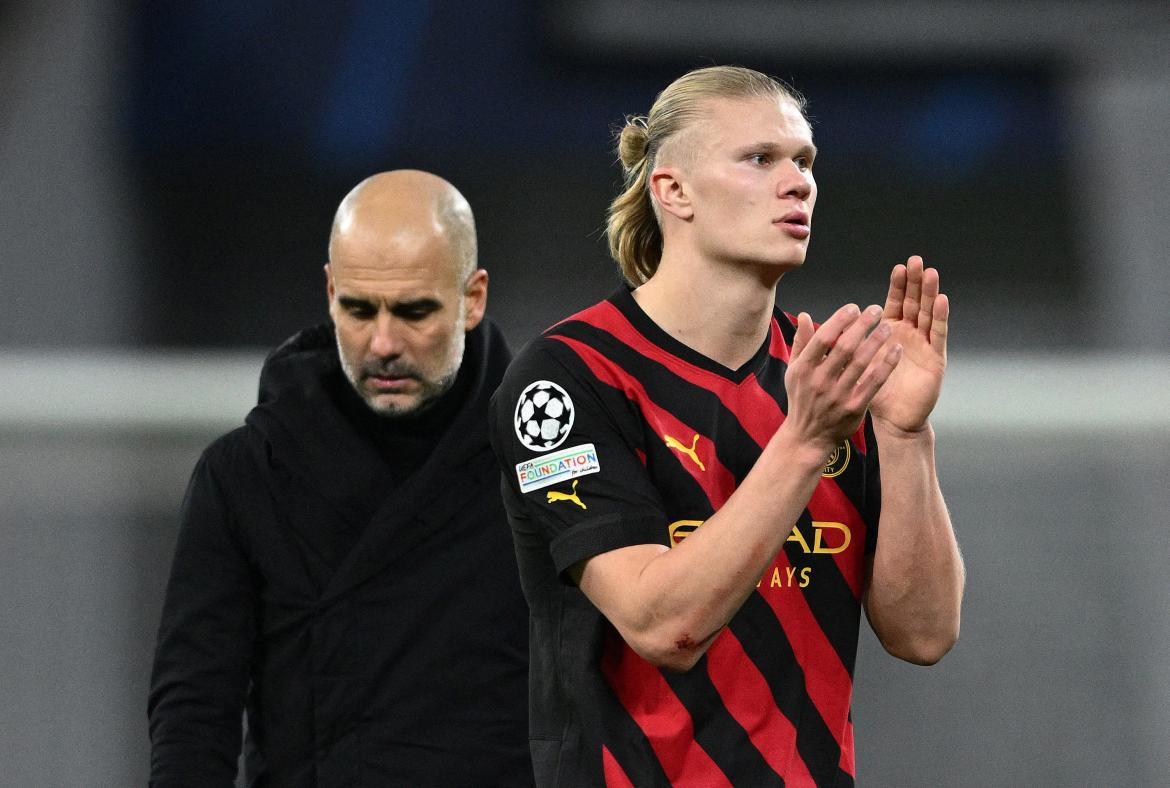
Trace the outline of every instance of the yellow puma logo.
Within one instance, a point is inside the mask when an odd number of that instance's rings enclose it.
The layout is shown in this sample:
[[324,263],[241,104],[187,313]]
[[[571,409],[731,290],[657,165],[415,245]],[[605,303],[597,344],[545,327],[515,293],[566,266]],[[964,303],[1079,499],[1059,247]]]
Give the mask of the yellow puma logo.
[[571,501],[583,509],[587,509],[587,507],[576,494],[576,489],[580,479],[575,479],[572,484],[572,493],[565,493],[554,491],[550,491],[546,493],[546,503],[552,503],[558,501]]
[[705,465],[698,457],[696,451],[697,444],[700,436],[696,433],[694,436],[690,447],[685,446],[677,439],[669,435],[663,435],[666,446],[669,448],[675,449],[691,458],[701,471],[705,471]]

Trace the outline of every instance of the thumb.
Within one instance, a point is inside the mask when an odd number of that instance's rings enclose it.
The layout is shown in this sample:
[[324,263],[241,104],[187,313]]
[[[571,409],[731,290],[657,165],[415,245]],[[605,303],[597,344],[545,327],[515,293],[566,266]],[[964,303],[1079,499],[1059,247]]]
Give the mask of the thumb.
[[813,334],[813,322],[810,316],[807,312],[802,312],[798,314],[797,323],[797,328],[791,349],[790,357],[790,361],[796,360],[803,351]]

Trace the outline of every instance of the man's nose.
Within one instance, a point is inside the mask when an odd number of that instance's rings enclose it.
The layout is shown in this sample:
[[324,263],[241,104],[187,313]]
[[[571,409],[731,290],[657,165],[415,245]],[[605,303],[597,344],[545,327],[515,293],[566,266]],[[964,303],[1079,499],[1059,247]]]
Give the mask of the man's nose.
[[374,320],[373,333],[370,343],[370,354],[378,358],[383,359],[398,357],[402,351],[402,340],[400,334],[400,327],[397,320],[390,314],[381,311]]
[[794,196],[803,201],[808,199],[812,192],[813,182],[811,170],[807,169],[802,169],[794,162],[790,162],[788,167],[784,169],[782,178],[778,188],[783,196]]

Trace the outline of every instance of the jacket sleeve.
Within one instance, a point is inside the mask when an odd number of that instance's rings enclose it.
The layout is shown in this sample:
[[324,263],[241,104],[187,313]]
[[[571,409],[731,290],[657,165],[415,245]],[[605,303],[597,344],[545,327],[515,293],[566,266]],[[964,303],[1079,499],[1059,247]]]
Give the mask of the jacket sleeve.
[[209,449],[195,467],[182,505],[179,532],[161,618],[148,703],[151,744],[151,786],[234,786],[241,743],[242,717],[256,635],[256,584],[248,561],[236,538],[235,525]]

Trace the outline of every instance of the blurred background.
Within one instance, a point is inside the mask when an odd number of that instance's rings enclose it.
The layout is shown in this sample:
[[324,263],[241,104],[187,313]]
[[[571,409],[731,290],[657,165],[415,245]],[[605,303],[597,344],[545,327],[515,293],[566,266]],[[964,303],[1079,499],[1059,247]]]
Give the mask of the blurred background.
[[1012,0],[853,2],[582,0],[373,0],[146,3],[111,0],[0,0],[0,632],[0,785],[120,786],[145,783],[149,756],[144,707],[154,637],[185,480],[203,445],[244,419],[265,351],[304,325],[327,318],[322,269],[332,214],[343,195],[366,174],[404,166],[432,170],[454,183],[472,203],[492,287],[489,310],[516,347],[559,318],[604,297],[620,284],[602,237],[604,209],[620,183],[611,136],[626,114],[645,113],[659,90],[687,69],[715,63],[745,64],[785,79],[807,95],[817,143],[819,197],[809,262],[779,285],[779,304],[823,319],[844,301],[880,301],[890,266],[917,252],[939,268],[953,305],[950,376],[936,417],[942,481],[969,570],[962,642],[938,667],[917,669],[885,656],[868,630],[863,634],[854,711],[861,785],[1163,785],[1170,756],[1170,593],[1163,574],[1170,547],[1170,217],[1163,186],[1170,171],[1170,9],[1162,2]]

